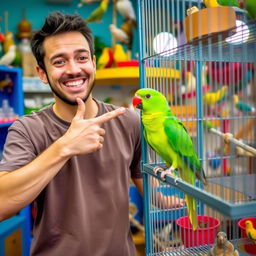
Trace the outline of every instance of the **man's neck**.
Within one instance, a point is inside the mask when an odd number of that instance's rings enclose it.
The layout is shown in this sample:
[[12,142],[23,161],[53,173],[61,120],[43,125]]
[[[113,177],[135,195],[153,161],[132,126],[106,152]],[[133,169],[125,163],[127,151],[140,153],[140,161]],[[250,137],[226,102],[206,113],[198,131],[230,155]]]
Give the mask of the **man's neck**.
[[[63,120],[67,122],[71,122],[75,115],[77,110],[77,106],[70,105],[62,101],[57,99],[54,104],[53,106],[53,110],[56,115]],[[86,102],[85,104],[86,106],[85,114],[84,118],[87,119],[97,116],[98,112],[98,106],[94,99],[91,97],[89,97]]]

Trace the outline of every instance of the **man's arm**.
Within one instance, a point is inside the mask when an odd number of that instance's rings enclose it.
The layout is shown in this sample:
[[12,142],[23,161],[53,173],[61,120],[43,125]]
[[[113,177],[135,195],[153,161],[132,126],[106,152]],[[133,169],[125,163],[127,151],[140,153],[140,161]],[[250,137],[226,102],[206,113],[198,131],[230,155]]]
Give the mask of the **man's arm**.
[[32,202],[59,171],[61,168],[72,156],[82,154],[87,154],[101,149],[103,146],[105,131],[100,125],[124,113],[125,109],[121,108],[92,119],[84,119],[85,106],[81,99],[78,99],[78,105],[77,112],[71,123],[70,127],[64,135],[57,140],[36,158],[28,164],[16,170],[10,171],[0,171],[0,221],[1,221],[17,213],[21,209]]
[[142,196],[143,194],[143,179],[141,178],[132,178],[132,180],[134,184],[140,193]]
[[0,172],[0,221],[7,218],[11,216],[30,203],[34,200],[43,189],[58,172],[65,163],[70,157],[63,152],[63,147],[60,141],[56,141],[47,149],[35,159],[25,166],[21,168],[14,171],[4,171]]

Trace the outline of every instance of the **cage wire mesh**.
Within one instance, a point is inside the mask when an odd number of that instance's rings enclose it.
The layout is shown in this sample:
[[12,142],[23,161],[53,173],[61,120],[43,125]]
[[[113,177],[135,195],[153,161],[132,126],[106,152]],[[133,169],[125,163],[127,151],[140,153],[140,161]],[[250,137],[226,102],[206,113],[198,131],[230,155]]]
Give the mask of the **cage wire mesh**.
[[[238,255],[256,255],[256,244],[246,236],[245,220],[251,220],[256,230],[256,184],[255,163],[256,147],[255,143],[256,121],[255,103],[256,95],[255,87],[256,75],[255,71],[256,55],[256,27],[255,12],[253,17],[245,1],[221,1],[215,6],[216,1],[184,0],[138,0],[141,88],[153,88],[164,94],[174,115],[179,118],[191,137],[207,179],[207,186],[198,181],[193,185],[170,174],[161,179],[161,171],[156,171],[157,166],[165,167],[165,162],[143,140],[143,157],[142,164],[144,184],[144,215],[147,255],[215,255],[212,249],[221,245],[216,245],[218,232],[222,231],[226,234],[227,248],[237,250]],[[186,194],[196,199],[196,208],[198,224],[197,229],[193,231],[188,217],[187,206],[181,202]]]

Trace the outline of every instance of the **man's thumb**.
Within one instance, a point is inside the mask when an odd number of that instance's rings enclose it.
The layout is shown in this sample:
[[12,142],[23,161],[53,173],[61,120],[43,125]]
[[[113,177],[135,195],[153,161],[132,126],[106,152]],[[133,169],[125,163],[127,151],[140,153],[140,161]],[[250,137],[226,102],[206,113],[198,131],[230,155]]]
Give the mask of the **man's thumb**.
[[85,110],[86,108],[85,104],[82,100],[81,98],[77,98],[76,100],[78,105],[77,106],[77,111],[75,116],[74,119],[84,119]]

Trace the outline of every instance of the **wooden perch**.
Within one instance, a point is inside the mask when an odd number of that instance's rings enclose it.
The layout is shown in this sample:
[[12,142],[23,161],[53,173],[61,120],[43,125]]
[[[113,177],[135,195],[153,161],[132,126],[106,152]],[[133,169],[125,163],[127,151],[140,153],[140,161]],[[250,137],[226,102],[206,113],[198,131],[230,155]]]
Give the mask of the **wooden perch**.
[[246,151],[250,152],[254,156],[256,156],[256,149],[250,146],[249,146],[242,142],[234,138],[233,134],[229,133],[223,133],[220,131],[214,128],[211,128],[208,130],[215,134],[223,138],[225,143],[230,144],[228,143],[232,143],[238,146]]
[[250,152],[249,152],[238,146],[236,148],[236,152],[238,156],[247,156],[252,157],[255,155],[253,154]]

